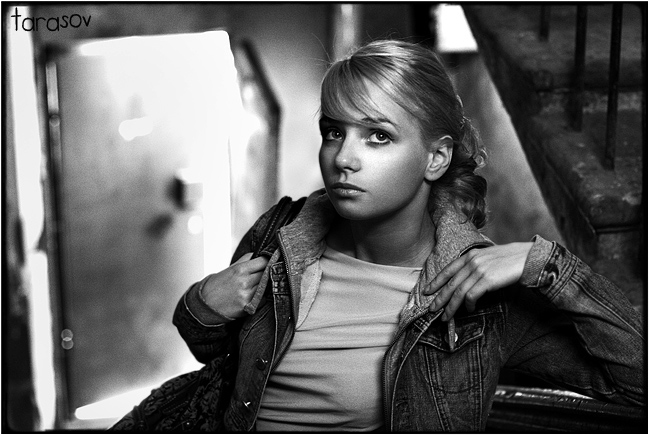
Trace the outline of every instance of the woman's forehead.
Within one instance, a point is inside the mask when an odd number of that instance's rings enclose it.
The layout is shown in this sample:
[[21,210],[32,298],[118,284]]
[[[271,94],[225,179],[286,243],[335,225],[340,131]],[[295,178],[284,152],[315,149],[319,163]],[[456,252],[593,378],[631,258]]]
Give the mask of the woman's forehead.
[[326,121],[334,121],[358,124],[368,124],[375,123],[379,120],[385,120],[388,118],[377,109],[365,110],[353,107],[347,104],[341,104],[333,107],[333,110],[322,109],[321,118]]
[[[322,95],[321,108],[321,114],[333,120],[342,121],[351,121],[359,123],[369,123],[373,120],[386,119],[385,110],[385,102],[386,98],[392,100],[388,93],[373,84],[367,83],[360,84],[348,83],[344,86],[336,86],[324,91]],[[384,102],[380,103],[377,99]]]

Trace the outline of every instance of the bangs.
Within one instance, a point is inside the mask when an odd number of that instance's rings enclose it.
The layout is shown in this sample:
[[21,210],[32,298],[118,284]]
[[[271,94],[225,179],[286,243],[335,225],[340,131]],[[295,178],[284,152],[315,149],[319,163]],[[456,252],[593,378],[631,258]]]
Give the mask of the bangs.
[[389,98],[418,120],[418,124],[424,113],[421,106],[420,97],[405,85],[407,79],[394,63],[394,59],[370,56],[359,58],[352,57],[338,62],[331,66],[327,72],[322,83],[320,115],[339,121],[359,121],[365,118],[374,119],[382,117],[382,111],[379,105],[370,98],[366,83],[371,83],[376,86]]
[[368,91],[364,81],[366,80],[374,82],[371,78],[366,76],[349,61],[343,61],[334,65],[327,73],[322,83],[320,115],[339,121],[354,120],[365,118],[377,118],[381,113],[378,106],[368,96]]

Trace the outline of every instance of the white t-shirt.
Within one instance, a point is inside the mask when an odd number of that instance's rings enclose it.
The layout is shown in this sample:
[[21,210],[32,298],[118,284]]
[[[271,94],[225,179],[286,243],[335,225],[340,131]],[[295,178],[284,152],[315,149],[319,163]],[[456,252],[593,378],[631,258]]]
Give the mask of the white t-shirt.
[[421,268],[390,266],[375,264],[356,259],[327,247],[320,261],[322,276],[316,297],[304,321],[297,327],[294,338],[284,357],[270,376],[257,419],[257,431],[371,431],[379,429],[383,423],[381,375],[383,357],[395,334],[399,315],[417,281]]

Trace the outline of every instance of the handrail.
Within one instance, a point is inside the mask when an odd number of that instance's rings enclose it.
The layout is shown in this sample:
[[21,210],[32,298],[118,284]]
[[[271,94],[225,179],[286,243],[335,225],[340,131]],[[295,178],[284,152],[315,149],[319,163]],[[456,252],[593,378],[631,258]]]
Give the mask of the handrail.
[[503,385],[499,385],[495,393],[492,407],[487,424],[487,432],[598,432],[637,432],[646,427],[647,407],[633,407],[603,402],[567,391]]

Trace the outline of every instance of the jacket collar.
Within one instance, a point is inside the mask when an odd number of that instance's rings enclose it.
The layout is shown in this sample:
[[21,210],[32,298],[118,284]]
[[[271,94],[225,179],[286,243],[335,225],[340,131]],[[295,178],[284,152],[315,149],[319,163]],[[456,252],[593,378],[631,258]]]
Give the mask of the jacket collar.
[[[489,239],[480,233],[474,225],[452,207],[434,210],[432,217],[435,228],[436,243],[422,270],[421,276],[401,314],[403,322],[422,314],[432,302],[436,295],[424,296],[421,292],[445,266],[473,247],[494,245]],[[299,214],[293,222],[280,230],[280,244],[284,252],[289,275],[296,276],[295,288],[299,289],[299,277],[306,267],[319,259],[326,247],[325,239],[336,213],[324,189],[320,189],[309,196]]]
[[422,293],[430,284],[435,277],[450,263],[473,248],[490,246],[494,244],[485,236],[462,214],[450,206],[433,211],[432,217],[435,228],[436,243],[426,262],[419,280],[410,296],[407,304],[401,312],[400,323],[406,323],[426,312],[438,293],[426,296]]
[[284,253],[289,274],[299,273],[310,264],[319,259],[326,247],[326,236],[332,223],[336,216],[336,212],[324,189],[320,189],[311,194],[307,199],[299,214],[289,225],[282,227],[279,231],[279,241]]

